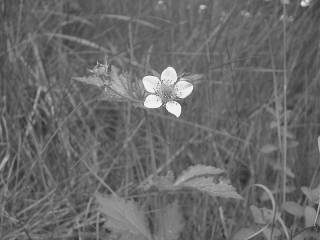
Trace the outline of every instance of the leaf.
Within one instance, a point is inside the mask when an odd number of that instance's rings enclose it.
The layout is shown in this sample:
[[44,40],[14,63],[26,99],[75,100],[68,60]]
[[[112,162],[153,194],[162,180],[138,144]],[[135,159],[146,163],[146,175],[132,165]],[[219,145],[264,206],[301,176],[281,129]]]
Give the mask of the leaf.
[[127,96],[129,91],[128,76],[124,75],[126,74],[121,74],[119,69],[114,66],[113,65],[110,74],[111,81],[110,82],[110,89],[120,96]]
[[304,231],[295,236],[292,240],[318,240],[319,238],[319,231],[313,229],[315,228],[312,227],[310,228],[302,230]]
[[128,231],[133,234],[137,235],[141,235],[148,239],[151,239],[151,235],[147,227],[146,221],[144,213],[140,210],[134,201],[130,201],[126,202],[124,199],[117,197],[113,195],[106,195],[96,194],[96,198],[99,205],[99,210],[108,217],[108,221],[106,223],[106,227],[113,231],[118,232],[123,232]]
[[234,187],[228,184],[223,182],[215,183],[213,182],[214,178],[212,177],[198,177],[182,183],[178,186],[182,187],[186,187],[198,190],[207,194],[208,194],[213,197],[220,197],[229,198],[242,199],[242,198],[236,191]]
[[73,79],[81,82],[86,84],[93,85],[99,87],[103,87],[104,83],[103,82],[99,77],[95,76],[91,76],[87,77],[73,77]]
[[293,238],[292,240],[305,240],[306,236],[305,237],[305,232],[303,232],[294,237]]
[[177,240],[184,226],[184,220],[180,210],[179,211],[179,206],[177,201],[176,201],[171,204],[165,207],[164,211],[162,213],[162,218],[160,219],[159,226],[158,237],[161,233],[164,234],[164,239],[169,240]]
[[260,209],[261,208],[256,207],[255,205],[251,205],[250,208],[252,215],[254,219],[254,222],[258,224],[266,224],[266,222],[264,218]]
[[134,83],[134,82],[129,80],[129,75],[120,72],[120,69],[113,65],[107,63],[106,59],[104,64],[97,63],[93,69],[89,70],[92,75],[88,77],[75,77],[72,79],[91,85],[96,86],[103,89],[105,93],[101,99],[102,100],[127,101],[129,100],[134,101],[138,101],[138,97],[142,95],[142,87],[140,81]]
[[[263,207],[264,208],[259,208],[254,205],[251,205],[250,208],[252,214],[254,218],[255,223],[260,224],[267,224],[273,222],[273,211],[270,209]],[[274,219],[277,219],[277,215],[276,218]]]
[[[275,163],[269,162],[270,166],[275,170],[279,171],[283,171],[282,168],[283,170],[283,166],[279,163],[273,164]],[[292,171],[287,165],[286,167],[286,171],[285,171],[287,176],[292,177],[290,178],[295,178],[295,174]]]
[[262,153],[267,154],[274,152],[278,150],[278,147],[274,145],[270,144],[267,144],[263,146],[260,150]]
[[[263,233],[264,235],[267,240],[278,239],[279,239],[279,238],[281,235],[281,231],[275,227],[274,226],[273,231],[270,227],[265,229],[264,228]],[[272,237],[271,235],[272,232]]]
[[110,65],[106,62],[106,59],[104,64],[97,62],[96,67],[95,65],[93,69],[89,69],[89,71],[91,74],[91,76],[85,77],[74,77],[73,80],[76,80],[86,84],[92,85],[96,86],[100,88],[104,87],[108,81],[106,80],[109,79],[109,70],[108,70]]
[[301,186],[301,191],[305,194],[308,199],[313,202],[314,200],[312,194],[312,190],[308,187],[303,186],[302,188]]
[[192,166],[187,169],[188,170],[183,171],[181,175],[177,178],[174,184],[175,186],[179,185],[184,182],[190,180],[190,179],[206,175],[216,175],[220,174],[225,173],[225,170],[220,169],[212,166],[208,166],[199,164],[199,165]]
[[[274,212],[270,209],[263,207],[264,208],[260,208],[262,212],[262,215],[266,222],[269,223],[273,222],[274,219],[272,218],[274,218],[273,213]],[[275,220],[277,217],[276,215]]]
[[314,225],[314,223],[316,216],[316,210],[314,208],[307,206],[306,205],[304,213],[305,223],[305,227],[310,227]]
[[309,200],[314,203],[318,203],[320,196],[320,185],[319,183],[318,187],[314,188],[315,189],[311,189],[308,187],[301,187],[302,192],[306,195]]
[[302,217],[304,214],[304,208],[302,206],[295,202],[291,201],[286,201],[288,202],[285,202],[282,206],[283,209],[287,212],[293,215],[298,217]]
[[173,186],[174,175],[172,171],[168,171],[166,176],[157,176],[156,178],[152,178],[142,185],[142,187],[144,190],[145,191],[152,189],[153,187],[160,191],[166,191],[175,190],[175,186]]
[[241,228],[232,238],[232,240],[243,240],[247,239],[256,232],[254,229],[250,228]]
[[[263,229],[263,233],[266,239],[270,240],[272,239],[276,239],[281,235],[281,231],[279,229],[275,228],[274,227],[273,231],[271,229],[269,226],[270,223],[277,219],[279,219],[279,216],[276,216],[274,220],[273,211],[271,209],[265,208],[259,208],[254,205],[251,205],[250,208],[252,214],[254,219],[255,223],[265,225]],[[272,231],[273,233],[272,238],[271,237],[271,233]]]

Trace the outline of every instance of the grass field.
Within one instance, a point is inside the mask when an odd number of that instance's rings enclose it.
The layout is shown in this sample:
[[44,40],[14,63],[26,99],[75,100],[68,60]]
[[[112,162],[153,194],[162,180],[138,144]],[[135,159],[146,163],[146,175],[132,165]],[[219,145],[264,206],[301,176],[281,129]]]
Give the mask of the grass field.
[[[19,240],[66,239],[70,240],[113,239],[196,240],[289,239],[320,239],[316,222],[320,189],[320,157],[317,140],[320,133],[320,52],[320,2],[315,0],[307,7],[301,7],[299,1],[291,0],[289,5],[277,0],[223,0],[166,0],[162,1],[148,0],[1,0],[0,5],[0,87],[0,240]],[[193,84],[193,92],[185,99],[178,100],[182,107],[181,116],[177,118],[163,108],[151,109],[143,107],[146,94],[141,80],[148,75],[158,75],[171,65],[181,77]],[[197,166],[206,171],[212,166],[225,171],[222,177],[200,178],[216,180],[207,193],[186,188],[173,189],[171,181],[192,166]],[[97,61],[122,78],[128,88],[128,97],[118,97],[98,84],[86,84],[94,74]],[[112,218],[108,213],[113,205],[131,209],[125,220]],[[233,186],[235,191],[242,196],[241,200],[216,193],[219,184]],[[99,196],[105,196],[105,207],[99,208]],[[143,187],[151,178],[156,184],[148,189]],[[148,234],[142,234],[144,226]]]

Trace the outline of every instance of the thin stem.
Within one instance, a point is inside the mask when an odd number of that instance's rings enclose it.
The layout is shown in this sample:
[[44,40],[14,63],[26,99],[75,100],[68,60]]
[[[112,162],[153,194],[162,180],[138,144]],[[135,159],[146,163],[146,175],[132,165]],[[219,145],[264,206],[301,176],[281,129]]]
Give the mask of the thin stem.
[[[320,210],[320,190],[319,192],[318,206],[317,208],[316,217],[314,221],[314,226],[316,226],[319,216]],[[318,149],[320,153],[320,137],[318,136],[317,140],[318,144]]]
[[147,130],[147,139],[150,151],[151,161],[151,163],[153,175],[154,179],[157,175],[157,170],[155,157],[154,148],[153,140],[152,136],[151,127],[151,123],[149,117],[149,116],[146,110],[145,111],[145,115]]
[[[269,51],[271,59],[273,79],[273,92],[275,100],[275,108],[277,132],[278,144],[279,150],[278,155],[279,153],[277,160],[280,166],[281,166],[282,156],[282,143],[281,130],[282,132],[281,125],[281,106],[280,97],[278,91],[278,85],[276,73],[275,71],[276,67],[273,55],[272,46],[270,36],[268,39],[269,47]],[[280,186],[281,184],[281,179],[282,181],[281,175],[277,175],[276,184],[277,182],[276,186]]]
[[[132,26],[132,22],[130,21],[128,25],[129,44],[130,48],[130,63],[133,61],[134,57],[133,41]],[[131,104],[129,100],[127,107],[127,114],[126,118],[127,118],[125,129],[127,138],[129,135],[129,128],[130,122]],[[126,149],[126,176],[125,174],[126,179],[126,183],[130,182],[129,181],[129,160],[130,156],[129,149],[129,143],[128,146]],[[130,71],[129,75],[132,80],[133,73],[132,75],[132,68],[130,65]],[[128,196],[128,190],[126,190],[125,195],[127,198]],[[130,88],[133,86],[129,86]]]
[[283,87],[283,99],[284,97],[283,103],[284,105],[283,110],[284,116],[283,137],[283,203],[286,202],[286,184],[287,178],[286,180],[287,159],[287,81],[288,83],[287,76],[287,60],[286,56],[287,44],[287,39],[286,26],[287,16],[286,5],[287,4],[283,3],[283,69],[284,73],[283,78],[284,76]]
[[[129,153],[130,146],[130,142],[128,142],[128,146],[125,148],[126,158],[126,163],[125,180],[126,184],[130,183],[129,182],[129,174],[131,161],[129,160],[130,158],[130,151]],[[125,126],[126,138],[127,140],[130,136],[129,130],[131,118],[131,104],[132,103],[128,102],[127,107],[126,121]],[[125,196],[127,199],[128,195],[128,188],[126,188],[125,192]]]
[[[151,129],[151,124],[149,116],[147,111],[145,109],[144,112],[146,121],[147,133],[147,139],[150,151],[151,161],[152,170],[153,174],[153,178],[156,179],[157,175],[157,170],[155,157],[153,139]],[[162,216],[163,205],[161,200],[161,196],[156,196],[155,200],[154,198],[155,209],[160,209],[160,212],[158,213],[156,212],[155,214],[156,222],[158,222],[162,227],[161,222],[162,220],[163,222],[163,214]],[[163,232],[161,230],[160,233],[160,237],[163,236]]]

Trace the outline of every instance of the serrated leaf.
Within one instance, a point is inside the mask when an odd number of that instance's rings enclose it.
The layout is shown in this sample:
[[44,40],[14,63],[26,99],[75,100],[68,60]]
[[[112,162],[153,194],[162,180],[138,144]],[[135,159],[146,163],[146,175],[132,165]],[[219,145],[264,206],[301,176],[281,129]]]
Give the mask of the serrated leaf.
[[278,150],[278,147],[274,145],[270,144],[267,144],[263,146],[260,150],[262,153],[267,154],[274,152]]
[[127,76],[124,75],[119,73],[119,69],[117,69],[114,67],[113,67],[111,72],[110,75],[111,80],[109,85],[110,89],[120,96],[127,96],[129,91],[129,87],[128,80]]
[[146,183],[142,185],[142,186],[145,192],[146,191],[153,188],[153,187],[160,191],[168,191],[176,189],[174,185],[173,187],[174,175],[172,171],[168,171],[166,175],[164,176],[157,176],[156,178],[152,178]]
[[288,202],[285,202],[282,206],[283,209],[287,212],[293,215],[298,217],[302,217],[304,214],[304,208],[302,206],[295,202],[291,201],[286,201]]
[[185,187],[195,189],[210,195],[210,196],[215,197],[233,198],[238,199],[242,199],[242,197],[238,194],[233,186],[223,182],[215,183],[213,182],[214,178],[212,177],[197,177],[199,178],[194,178],[188,181],[182,182],[184,183],[179,184],[179,187]]
[[211,166],[203,165],[199,164],[199,165],[192,166],[187,169],[188,170],[183,171],[181,175],[177,178],[174,184],[175,186],[180,185],[180,184],[193,178],[194,178],[207,175],[217,175],[221,174],[225,172],[225,170],[221,169]]
[[164,234],[164,239],[169,240],[177,240],[184,226],[184,220],[182,215],[177,201],[176,201],[171,204],[165,207],[165,208],[162,213],[162,218],[160,219],[159,226],[158,237],[161,233]]
[[241,228],[232,238],[232,240],[243,240],[247,239],[256,232],[254,229],[250,228]]
[[143,212],[138,208],[137,204],[133,201],[125,201],[124,199],[117,197],[113,195],[106,195],[96,194],[96,198],[99,205],[99,210],[108,217],[108,221],[106,223],[106,227],[110,228],[110,230],[117,232],[123,232],[128,231],[133,234],[141,235],[148,239],[151,239],[151,235],[147,227],[145,216]]
[[273,222],[273,211],[270,209],[263,207],[264,208],[259,208],[254,205],[251,205],[250,208],[252,214],[254,218],[255,223],[260,224],[267,224]]
[[139,86],[139,81],[136,83],[130,81],[128,76],[124,73],[120,73],[120,69],[113,65],[107,63],[103,64],[97,63],[97,65],[90,71],[92,75],[87,77],[74,77],[73,79],[87,84],[102,88],[105,92],[101,98],[101,100],[108,100],[121,102],[130,100],[132,101],[136,101],[141,94],[142,90],[141,82]]
[[256,207],[255,205],[251,205],[250,208],[250,210],[251,212],[255,223],[260,224],[266,224],[266,222],[264,218],[260,209],[261,208]]
[[[272,210],[264,207],[263,207],[261,208],[260,208],[262,212],[262,215],[266,222],[269,223],[273,222],[274,219],[273,212]],[[277,216],[276,217],[277,219]]]

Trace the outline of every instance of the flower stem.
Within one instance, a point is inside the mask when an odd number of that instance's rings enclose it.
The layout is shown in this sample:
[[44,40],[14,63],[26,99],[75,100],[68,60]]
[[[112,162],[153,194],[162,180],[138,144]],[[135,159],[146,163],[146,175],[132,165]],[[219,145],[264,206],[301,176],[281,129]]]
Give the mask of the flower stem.
[[286,29],[287,27],[286,22],[287,16],[286,5],[287,4],[283,3],[283,15],[284,17],[283,24],[283,68],[284,72],[283,77],[283,106],[284,104],[283,110],[284,114],[283,139],[283,190],[283,195],[282,199],[284,204],[286,201],[286,191],[287,175],[286,171],[287,167],[287,129],[288,125],[287,116],[287,87],[288,83],[287,74],[287,60],[286,56],[287,52],[287,34]]
[[157,175],[157,170],[155,156],[154,150],[153,137],[152,139],[151,124],[150,119],[147,111],[145,109],[145,115],[147,130],[147,139],[150,151],[151,161],[151,163],[153,175],[154,179]]
[[[151,159],[151,163],[153,175],[153,178],[156,179],[157,175],[157,170],[155,156],[153,140],[151,129],[151,122],[147,111],[145,109],[144,112],[146,121],[147,133],[147,141],[149,146]],[[160,196],[156,196],[156,197],[154,200],[155,209],[160,209],[162,210],[162,204]],[[163,220],[163,217],[161,213],[162,211],[160,211],[160,213],[155,212],[155,221],[159,223],[158,224]],[[160,232],[160,236],[163,236],[163,234],[164,233]]]

